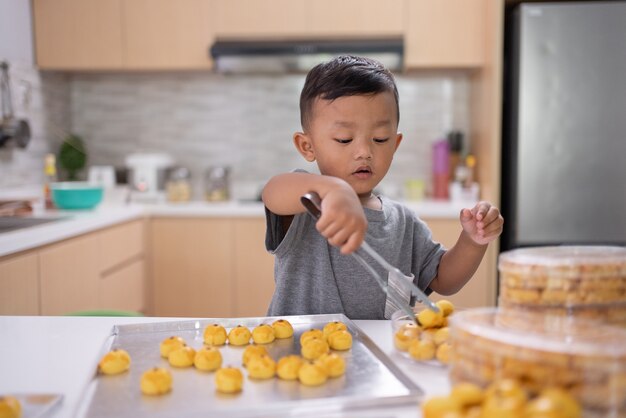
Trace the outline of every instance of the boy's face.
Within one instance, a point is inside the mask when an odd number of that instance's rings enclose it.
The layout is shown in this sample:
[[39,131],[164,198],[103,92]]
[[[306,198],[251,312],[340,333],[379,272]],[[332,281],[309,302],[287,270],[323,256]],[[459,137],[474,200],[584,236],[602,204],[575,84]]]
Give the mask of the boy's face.
[[313,104],[307,132],[294,134],[294,141],[297,148],[307,161],[316,161],[321,174],[337,177],[349,183],[360,197],[368,197],[373,189],[385,176],[390,166],[394,154],[402,139],[402,135],[397,132],[397,119],[394,95],[388,91],[374,95],[345,96],[332,101],[317,99]]

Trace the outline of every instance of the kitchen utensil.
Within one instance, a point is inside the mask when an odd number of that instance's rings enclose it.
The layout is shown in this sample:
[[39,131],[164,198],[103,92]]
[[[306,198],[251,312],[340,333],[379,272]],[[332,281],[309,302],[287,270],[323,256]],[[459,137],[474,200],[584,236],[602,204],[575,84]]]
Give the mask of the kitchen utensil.
[[[423,395],[422,390],[394,364],[363,331],[344,315],[339,314],[276,317],[212,318],[115,326],[102,349],[101,355],[115,348],[124,348],[132,357],[132,366],[126,373],[113,377],[94,374],[84,391],[76,416],[88,418],[111,417],[155,418],[183,416],[187,418],[216,417],[262,417],[305,416],[310,417],[343,416],[342,412],[350,411],[350,416],[360,416],[374,408],[385,408],[385,414],[394,407],[417,405]],[[159,347],[161,341],[173,335],[182,337],[190,347],[197,349],[203,346],[203,330],[207,325],[216,323],[229,330],[239,325],[252,329],[261,324],[270,324],[278,319],[288,320],[294,328],[294,337],[277,340],[265,346],[273,359],[300,353],[300,335],[313,328],[321,329],[329,322],[339,321],[345,323],[353,338],[352,349],[340,354],[346,361],[346,374],[316,387],[303,386],[299,381],[288,381],[275,378],[263,381],[245,378],[242,392],[232,395],[216,394],[213,374],[197,370],[170,367],[160,356]],[[153,399],[140,393],[139,384],[141,373],[156,365],[167,367],[173,375],[173,390],[165,396]],[[224,365],[241,366],[243,348],[227,344],[219,348]]]
[[[435,312],[439,312],[439,308],[426,296],[426,294],[413,283],[414,275],[406,276],[397,268],[390,264],[363,240],[361,247],[351,255],[374,277],[381,288],[395,304],[411,317],[415,318],[414,312],[408,304],[399,297],[395,290],[391,289],[379,275],[365,260],[363,256],[364,251],[392,275],[400,279],[399,282],[410,288],[411,292],[420,302],[424,303],[427,307]],[[318,220],[321,215],[321,199],[317,193],[311,192],[301,197],[301,201],[311,216]]]
[[169,154],[163,153],[135,153],[127,156],[125,160],[125,165],[130,169],[128,182],[132,189],[137,192],[145,194],[154,194],[162,193],[165,188],[166,171],[174,165],[174,160]]
[[8,141],[13,139],[18,146],[22,148],[26,147],[30,139],[31,135],[30,127],[27,121],[22,119],[16,119],[13,114],[13,110],[8,70],[9,66],[8,63],[4,61],[0,63],[0,99],[2,107],[2,118],[0,121],[0,148]]
[[103,197],[103,186],[84,182],[57,182],[50,185],[53,203],[60,209],[91,209],[100,203]]

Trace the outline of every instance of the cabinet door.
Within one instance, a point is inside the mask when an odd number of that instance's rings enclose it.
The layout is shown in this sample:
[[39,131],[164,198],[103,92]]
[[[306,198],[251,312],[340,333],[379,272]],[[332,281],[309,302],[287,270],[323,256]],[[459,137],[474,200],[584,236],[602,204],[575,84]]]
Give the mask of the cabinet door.
[[404,18],[403,12],[404,0],[388,0],[384,2],[376,0],[315,0],[306,3],[307,31],[313,37],[362,37],[385,37],[392,36],[401,37],[404,32],[403,22]]
[[44,69],[119,69],[122,65],[122,51],[121,0],[33,0],[33,13],[37,67]]
[[123,7],[124,49],[124,63],[126,68],[135,69],[182,69],[191,68],[196,69],[209,68],[211,64],[209,49],[213,42],[212,17],[210,5],[213,0],[124,0]]
[[[493,260],[492,252],[489,248],[473,277],[456,295],[442,297],[438,295],[433,296],[436,300],[444,298],[453,302],[457,307],[464,308],[491,306],[495,306],[495,293],[496,291],[494,279],[492,272]],[[458,220],[449,220],[435,219],[429,220],[425,219],[432,232],[434,241],[439,242],[447,248],[451,248],[456,242],[461,232],[461,227]]]
[[39,310],[38,257],[36,253],[26,253],[28,254],[5,258],[0,261],[0,315],[39,315]]
[[252,218],[250,219],[234,219],[235,254],[234,259],[234,292],[236,303],[235,315],[239,317],[254,316],[265,316],[274,291],[274,257],[265,250],[265,218]]
[[151,266],[154,303],[154,316],[228,317],[234,314],[232,257],[234,244],[231,221],[217,218],[208,219],[155,218],[151,222]]
[[97,234],[89,234],[54,245],[39,252],[41,297],[41,315],[60,315],[78,311],[95,309],[99,308],[98,297],[99,265],[99,242]]
[[99,308],[107,310],[122,310],[140,312],[146,312],[145,287],[145,264],[144,260],[140,258],[109,273],[101,276],[98,285]]
[[144,250],[144,220],[138,220],[105,229],[98,233],[100,241],[101,255],[100,271],[104,274],[120,265],[128,262],[128,260],[143,256]]
[[406,0],[405,64],[406,68],[441,67],[477,67],[483,65],[485,57],[486,37],[485,27],[486,23],[486,0]]
[[286,36],[306,36],[306,5],[309,0],[216,0],[215,17],[215,29],[217,38],[235,39],[244,37],[255,36],[262,38],[278,38]]

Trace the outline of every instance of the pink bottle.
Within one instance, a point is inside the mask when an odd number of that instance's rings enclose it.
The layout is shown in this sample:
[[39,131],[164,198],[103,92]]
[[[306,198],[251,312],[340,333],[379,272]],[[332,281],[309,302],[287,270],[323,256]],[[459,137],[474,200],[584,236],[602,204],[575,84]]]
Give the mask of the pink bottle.
[[438,199],[449,199],[449,158],[450,150],[448,141],[444,138],[433,143],[433,162],[432,166],[433,170],[433,198]]

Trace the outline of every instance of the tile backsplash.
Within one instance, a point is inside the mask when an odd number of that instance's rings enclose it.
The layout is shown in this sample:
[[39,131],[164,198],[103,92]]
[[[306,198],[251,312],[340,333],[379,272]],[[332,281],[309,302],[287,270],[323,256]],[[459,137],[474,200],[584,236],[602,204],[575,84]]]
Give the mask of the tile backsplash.
[[[17,77],[31,78],[38,87],[34,92],[29,115],[35,136],[28,150],[12,150],[12,158],[5,159],[5,151],[0,151],[0,168],[9,175],[0,176],[0,188],[40,181],[42,156],[48,150],[57,151],[59,143],[52,128],[68,129],[84,138],[89,152],[89,164],[111,164],[122,167],[126,154],[139,151],[164,151],[170,153],[178,163],[191,169],[195,198],[200,198],[203,171],[211,165],[230,165],[234,197],[248,198],[257,193],[268,178],[275,174],[301,167],[315,172],[315,166],[304,161],[292,144],[292,134],[300,129],[298,101],[305,75],[225,75],[205,72],[149,73],[85,73],[66,75],[24,70]],[[386,193],[397,197],[406,178],[430,178],[431,142],[452,128],[469,132],[469,77],[462,72],[396,76],[400,95],[400,130],[405,135],[391,169],[380,188]]]

